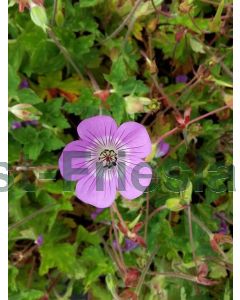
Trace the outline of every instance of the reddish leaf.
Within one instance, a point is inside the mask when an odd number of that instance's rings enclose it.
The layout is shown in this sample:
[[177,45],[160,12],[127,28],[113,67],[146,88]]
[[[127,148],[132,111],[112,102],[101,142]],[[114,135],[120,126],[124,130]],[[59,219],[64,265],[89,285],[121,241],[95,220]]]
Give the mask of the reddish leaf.
[[142,227],[144,223],[142,222],[138,222],[140,223],[137,223],[133,229],[134,234],[135,233],[138,233]]
[[199,266],[198,271],[198,276],[199,278],[203,278],[207,276],[208,272],[208,265],[204,263],[203,263]]
[[125,285],[128,287],[135,287],[137,285],[138,281],[139,278],[141,274],[140,271],[134,268],[129,268],[126,273],[124,281],[125,281]]
[[197,277],[197,283],[207,286],[210,286],[215,285],[219,283],[220,282],[212,280],[202,277]]

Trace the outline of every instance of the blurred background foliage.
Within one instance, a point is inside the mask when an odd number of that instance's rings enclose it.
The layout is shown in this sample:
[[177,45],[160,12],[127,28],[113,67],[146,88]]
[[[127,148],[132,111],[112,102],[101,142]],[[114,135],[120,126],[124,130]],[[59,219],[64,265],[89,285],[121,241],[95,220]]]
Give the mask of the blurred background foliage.
[[[232,300],[232,192],[234,188],[232,162],[232,0],[226,0],[126,0],[48,0],[44,1],[10,0],[9,5],[9,239],[9,300],[82,299],[147,299],[192,300],[203,299]],[[91,207],[80,202],[74,195],[74,185],[62,180],[57,167],[58,158],[65,144],[78,138],[76,128],[81,120],[100,113],[112,116],[119,123],[129,120],[134,120],[146,126],[153,144],[153,153],[148,159],[154,171],[154,177],[148,191],[141,197],[130,202],[118,198],[116,203],[129,232],[118,227],[119,217],[116,211],[105,210],[99,214]],[[155,157],[161,139],[170,146]],[[129,233],[134,232],[142,240],[129,241]],[[120,244],[121,254],[116,247],[117,239]],[[119,228],[117,236],[112,232]]]

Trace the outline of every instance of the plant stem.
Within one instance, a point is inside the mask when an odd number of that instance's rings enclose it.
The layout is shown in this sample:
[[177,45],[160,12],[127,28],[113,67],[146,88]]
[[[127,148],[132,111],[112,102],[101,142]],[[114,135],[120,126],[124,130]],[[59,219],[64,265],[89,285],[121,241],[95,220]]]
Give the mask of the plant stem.
[[139,280],[136,288],[136,292],[137,296],[139,296],[141,291],[142,286],[144,282],[145,277],[154,258],[157,253],[157,252],[159,248],[158,246],[153,252],[150,257],[143,271],[142,270],[142,274]]
[[126,272],[126,268],[125,265],[122,251],[121,247],[119,243],[117,230],[115,224],[113,211],[113,207],[110,207],[110,212],[111,216],[112,224],[113,229],[116,242],[117,247],[120,257],[124,271],[125,272]]
[[166,209],[166,205],[163,205],[161,206],[156,209],[149,215],[148,220],[152,219],[156,214],[165,209]]
[[198,267],[196,255],[195,248],[195,246],[193,238],[192,222],[191,213],[191,207],[189,204],[187,208],[187,212],[188,223],[189,231],[189,238],[192,250],[192,254],[195,265],[196,271],[196,275],[198,272]]
[[144,235],[144,239],[146,243],[147,240],[147,234],[148,228],[149,212],[149,192],[147,192],[146,197],[146,213],[145,222]]
[[53,13],[51,21],[51,25],[54,25],[55,21],[56,14],[58,9],[58,0],[54,0],[53,9]]
[[84,78],[81,72],[73,60],[70,54],[66,48],[62,45],[57,37],[51,28],[48,28],[47,32],[49,36],[62,53],[64,57],[69,63],[73,68],[81,79],[84,80]]
[[[186,127],[187,127],[192,124],[197,122],[210,116],[224,110],[229,108],[228,104],[219,108],[209,112],[201,116],[197,117],[189,122]],[[177,126],[164,134],[160,137],[159,138],[157,142],[161,141],[163,139],[167,138],[167,137],[172,135],[182,130],[183,129]]]
[[176,127],[172,129],[164,134],[160,137],[159,138],[157,142],[158,143],[162,140],[168,137],[169,136],[170,136],[182,130],[181,129],[180,127]]
[[10,168],[10,172],[15,172],[13,171],[20,172],[29,171],[48,170],[55,170],[59,168],[58,166],[53,166],[48,165],[44,166],[13,166],[11,170]]
[[[193,221],[199,225],[202,229],[204,231],[207,233],[210,239],[211,240],[213,236],[213,233],[207,228],[203,222],[194,215],[192,213],[191,217]],[[228,259],[226,255],[219,245],[216,245],[219,253],[221,254],[225,261],[228,261]]]
[[119,211],[117,206],[115,202],[114,202],[112,206],[114,212],[116,213],[121,224],[127,231],[128,229],[128,228],[125,222],[122,217],[121,213]]
[[114,255],[109,248],[106,242],[102,237],[101,240],[104,246],[104,248],[107,253],[116,264],[121,275],[124,276],[123,268],[122,267],[121,262],[119,262],[119,259],[117,255],[116,254]]
[[209,112],[201,116],[197,117],[189,122],[187,125],[188,126],[192,124],[208,117],[219,112],[229,108],[229,107],[230,106],[226,105],[224,106],[223,106],[219,108]]
[[171,101],[170,99],[166,94],[164,90],[159,84],[157,79],[157,75],[156,74],[152,74],[154,75],[151,75],[151,77],[155,85],[155,86],[159,92],[163,97],[167,103],[168,107],[170,107],[174,109],[174,111],[178,112],[177,108],[175,106]]
[[167,272],[150,272],[147,274],[154,275],[160,275],[168,277],[178,278],[188,280],[188,281],[197,282],[196,279],[196,277],[194,276],[183,273]]
[[135,13],[142,2],[144,0],[137,0],[132,9],[123,21],[114,32],[113,32],[102,42],[105,42],[115,37],[122,31],[125,26]]

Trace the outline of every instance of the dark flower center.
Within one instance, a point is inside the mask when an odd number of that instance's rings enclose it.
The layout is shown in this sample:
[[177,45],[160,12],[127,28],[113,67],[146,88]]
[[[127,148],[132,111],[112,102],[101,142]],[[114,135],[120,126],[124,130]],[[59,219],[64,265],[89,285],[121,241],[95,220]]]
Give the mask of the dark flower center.
[[111,167],[116,166],[117,158],[117,153],[113,150],[106,149],[101,152],[99,157],[99,161],[103,163],[103,167],[106,168],[113,168]]

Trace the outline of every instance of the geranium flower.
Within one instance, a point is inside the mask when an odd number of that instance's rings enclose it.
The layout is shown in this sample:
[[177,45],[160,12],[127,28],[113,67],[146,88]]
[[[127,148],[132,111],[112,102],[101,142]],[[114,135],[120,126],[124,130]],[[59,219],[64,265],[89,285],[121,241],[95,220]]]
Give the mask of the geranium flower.
[[151,181],[152,171],[148,164],[144,162],[144,158],[148,156],[151,151],[151,142],[148,134],[144,126],[135,122],[127,122],[118,127],[115,121],[110,116],[97,116],[84,120],[79,124],[77,129],[80,139],[70,143],[65,147],[59,160],[59,166],[62,176],[67,180],[77,181],[76,190],[76,196],[84,202],[99,208],[103,208],[111,206],[115,199],[117,190],[125,198],[129,200],[139,197],[144,191]]

